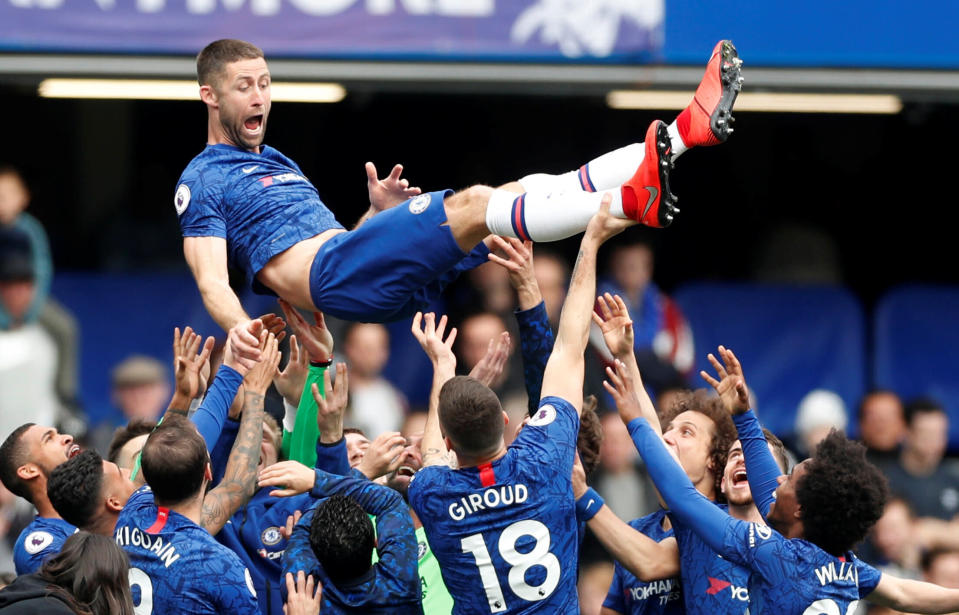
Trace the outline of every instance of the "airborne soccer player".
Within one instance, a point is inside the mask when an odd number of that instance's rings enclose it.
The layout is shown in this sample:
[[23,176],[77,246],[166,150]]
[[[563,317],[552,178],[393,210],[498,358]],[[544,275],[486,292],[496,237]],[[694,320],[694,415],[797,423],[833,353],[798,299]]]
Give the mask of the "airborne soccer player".
[[[534,174],[498,189],[477,185],[455,194],[448,190],[421,194],[401,179],[399,166],[384,180],[378,180],[372,163],[367,165],[371,207],[356,230],[346,231],[320,199],[316,189],[293,161],[263,142],[271,105],[270,72],[261,50],[250,43],[231,39],[212,42],[196,58],[200,95],[208,110],[208,146],[188,164],[178,183],[174,201],[184,239],[184,253],[210,315],[226,330],[249,318],[228,283],[228,261],[244,270],[255,291],[277,294],[298,308],[322,312],[351,321],[391,321],[409,316],[428,303],[461,272],[486,261],[489,251],[483,240],[492,234],[542,241],[558,240],[582,232],[605,194],[610,197],[612,215],[658,227],[669,225],[677,211],[667,180],[674,159],[689,147],[719,144],[730,135],[731,109],[741,85],[740,61],[730,41],[717,43],[692,102],[669,127],[657,119],[648,128],[644,141],[607,154],[563,175]],[[248,339],[247,353],[255,355],[255,340]]]
[[[595,289],[596,254],[601,243],[635,222],[612,217],[606,204],[590,222],[584,235],[559,325],[557,337],[543,377],[542,396],[538,410],[508,449],[503,441],[506,416],[494,392],[471,377],[453,377],[456,362],[451,350],[455,329],[444,342],[445,318],[437,325],[432,314],[427,314],[425,331],[420,329],[420,315],[414,321],[414,333],[434,363],[434,381],[429,414],[422,443],[423,466],[409,485],[408,500],[422,522],[454,604],[453,613],[578,613],[576,586],[578,528],[571,481],[583,395],[584,356]],[[451,467],[448,450],[456,454],[456,468]]]

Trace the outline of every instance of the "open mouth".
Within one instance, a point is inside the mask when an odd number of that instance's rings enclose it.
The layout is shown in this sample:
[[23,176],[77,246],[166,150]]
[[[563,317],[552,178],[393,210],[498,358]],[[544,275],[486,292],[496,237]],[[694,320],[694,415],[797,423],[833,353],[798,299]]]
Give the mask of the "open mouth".
[[733,486],[738,487],[748,484],[747,474],[745,470],[740,470],[735,472],[733,478]]
[[396,476],[404,476],[412,478],[415,474],[416,470],[409,466],[401,465],[396,471]]
[[79,446],[74,444],[68,448],[67,453],[67,458],[69,459],[74,457],[79,454],[81,450]]
[[260,115],[255,115],[248,118],[244,121],[244,126],[248,131],[253,132],[259,132],[262,127],[263,121],[263,114],[258,114]]

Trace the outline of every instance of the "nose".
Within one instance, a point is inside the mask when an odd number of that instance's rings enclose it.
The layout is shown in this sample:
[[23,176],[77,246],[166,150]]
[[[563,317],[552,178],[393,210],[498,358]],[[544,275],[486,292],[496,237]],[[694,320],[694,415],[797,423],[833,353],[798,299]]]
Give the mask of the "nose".
[[785,475],[781,475],[777,477],[777,485],[781,485],[786,482],[787,478],[787,476]]
[[675,446],[675,440],[673,432],[670,430],[663,434],[663,439],[667,444]]
[[62,436],[61,434],[61,440],[64,446],[67,446],[73,443],[73,439],[74,440],[72,436],[67,434],[63,434]]

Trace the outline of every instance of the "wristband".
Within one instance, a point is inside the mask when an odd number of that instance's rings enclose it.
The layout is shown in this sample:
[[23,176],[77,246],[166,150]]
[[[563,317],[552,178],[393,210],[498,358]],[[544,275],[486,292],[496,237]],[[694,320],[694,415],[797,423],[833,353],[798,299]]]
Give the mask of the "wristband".
[[324,361],[310,361],[310,365],[314,367],[321,368],[328,368],[332,365],[333,361],[332,355],[328,360]]
[[589,487],[585,493],[575,503],[578,520],[583,522],[588,521],[594,517],[605,504],[603,499],[593,488]]

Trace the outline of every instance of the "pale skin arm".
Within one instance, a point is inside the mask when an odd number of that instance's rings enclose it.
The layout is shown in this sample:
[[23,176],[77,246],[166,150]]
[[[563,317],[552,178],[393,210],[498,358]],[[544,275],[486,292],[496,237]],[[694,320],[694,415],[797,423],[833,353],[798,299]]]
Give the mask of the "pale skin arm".
[[914,580],[904,579],[883,573],[875,590],[866,597],[869,601],[903,612],[917,612],[933,614],[948,613],[959,611],[959,589],[949,589],[930,583]]
[[366,162],[365,167],[367,176],[370,201],[370,208],[358,221],[354,228],[354,230],[378,213],[391,208],[421,193],[420,188],[409,186],[408,180],[400,178],[404,167],[399,164],[394,166],[389,176],[383,180],[378,179],[375,165],[371,162]]
[[274,335],[264,330],[261,347],[262,357],[259,363],[249,371],[244,379],[244,392],[243,411],[238,433],[229,457],[222,481],[204,497],[200,525],[213,535],[219,532],[229,519],[252,495],[256,487],[257,475],[256,469],[259,462],[263,430],[264,405],[265,393],[271,382],[279,361],[278,344]]
[[590,221],[583,237],[572,275],[569,292],[563,307],[555,343],[544,373],[542,388],[542,396],[556,396],[566,400],[576,408],[577,415],[581,412],[583,399],[584,353],[588,339],[590,316],[593,308],[596,288],[596,260],[598,249],[605,241],[630,226],[636,225],[635,221],[616,218],[609,214],[610,198],[603,199],[600,210]]
[[[184,255],[198,286],[204,305],[211,316],[225,331],[229,331],[239,324],[250,320],[236,295],[230,287],[227,265],[227,251],[226,240],[218,237],[185,237],[184,242]],[[241,335],[238,341],[237,351],[241,354],[255,360],[259,358],[259,340],[252,335]]]
[[[431,465],[450,465],[449,453],[442,435],[438,417],[439,395],[442,386],[455,376],[456,360],[451,348],[458,332],[454,327],[445,341],[443,339],[448,318],[444,315],[437,325],[434,313],[423,314],[418,312],[412,322],[412,333],[434,364],[434,377],[430,397],[428,417],[420,447],[423,467]],[[421,324],[425,319],[425,325],[421,329]]]

